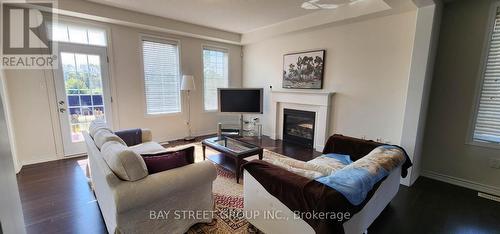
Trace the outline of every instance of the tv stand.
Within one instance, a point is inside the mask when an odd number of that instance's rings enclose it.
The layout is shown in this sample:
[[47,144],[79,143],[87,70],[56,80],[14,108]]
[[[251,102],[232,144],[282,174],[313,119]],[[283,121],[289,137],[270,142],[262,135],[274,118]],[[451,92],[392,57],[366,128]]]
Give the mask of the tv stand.
[[243,114],[240,114],[240,126],[239,133],[239,137],[243,137],[243,129],[244,123]]
[[234,123],[231,124],[225,123],[227,124],[221,123],[218,124],[218,129],[217,134],[219,135],[226,136],[234,138],[238,138],[252,136],[261,136],[262,128],[263,127],[259,124],[253,123],[255,126],[253,129],[246,129],[245,131],[245,124],[253,122],[248,121],[248,122],[244,121],[243,114],[239,114],[239,123],[232,122]]
[[229,136],[235,138],[240,138],[244,136],[244,132],[243,127],[244,125],[243,114],[240,114],[239,123],[239,125],[233,124],[234,125],[219,126],[220,129],[218,130],[221,135]]

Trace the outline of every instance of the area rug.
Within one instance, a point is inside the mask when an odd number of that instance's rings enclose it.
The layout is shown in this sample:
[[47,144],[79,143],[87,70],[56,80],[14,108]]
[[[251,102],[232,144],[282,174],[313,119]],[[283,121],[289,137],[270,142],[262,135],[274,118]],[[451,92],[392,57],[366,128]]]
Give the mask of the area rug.
[[[217,173],[217,177],[213,184],[213,191],[215,203],[215,210],[216,217],[213,222],[206,224],[202,223],[194,225],[187,233],[190,234],[198,234],[213,233],[220,234],[233,233],[237,234],[256,233],[261,233],[251,227],[250,230],[248,221],[244,219],[243,210],[243,183],[241,178],[240,183],[236,183],[235,174],[221,167],[216,165]],[[197,143],[189,144],[195,146],[195,161],[198,162],[203,160],[201,143],[197,142]],[[263,158],[266,160],[278,157],[285,157],[285,156],[266,150],[264,150]],[[206,151],[206,156],[217,153],[217,152],[207,148]],[[244,159],[248,161],[258,159],[258,156],[254,156]],[[179,146],[181,147],[185,147],[189,145]]]

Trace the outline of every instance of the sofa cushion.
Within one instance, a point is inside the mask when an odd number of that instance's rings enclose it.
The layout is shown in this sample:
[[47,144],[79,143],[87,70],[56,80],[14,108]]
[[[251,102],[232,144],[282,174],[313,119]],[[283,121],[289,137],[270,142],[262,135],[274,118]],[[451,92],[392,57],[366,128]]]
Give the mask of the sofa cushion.
[[94,138],[96,133],[100,130],[103,129],[107,129],[111,132],[112,132],[108,127],[105,122],[104,120],[95,120],[91,122],[89,126],[89,135],[93,138]]
[[124,141],[119,137],[113,133],[108,129],[100,129],[95,133],[94,137],[94,141],[96,145],[100,150],[106,142],[113,141],[118,142],[124,145],[126,145]]
[[148,172],[144,161],[142,157],[133,151],[123,144],[119,142],[113,141],[107,141],[102,147],[101,152],[105,161],[110,168],[120,179],[128,181],[134,181],[139,180],[147,176]]
[[152,141],[152,131],[149,129],[143,128],[142,131],[142,141],[143,143],[146,142]]
[[151,142],[147,142],[136,145],[129,147],[129,149],[130,149],[138,154],[154,154],[164,152],[167,150],[162,146],[159,143],[150,141]]
[[187,151],[178,151],[174,152],[169,152],[161,154],[157,154],[153,156],[143,156],[146,166],[150,175],[151,174],[185,166],[190,164],[188,158],[189,157]]
[[133,129],[127,129],[113,132],[115,134],[121,138],[126,144],[128,146],[132,146],[140,144],[143,142],[142,139],[142,131],[140,128],[137,128]]

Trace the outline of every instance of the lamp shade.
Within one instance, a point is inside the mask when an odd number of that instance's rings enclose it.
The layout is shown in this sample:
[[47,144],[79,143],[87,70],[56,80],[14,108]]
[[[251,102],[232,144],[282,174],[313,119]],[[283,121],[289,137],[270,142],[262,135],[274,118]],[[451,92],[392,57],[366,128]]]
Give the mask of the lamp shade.
[[180,90],[186,91],[195,90],[194,77],[195,76],[189,75],[183,75],[181,84],[181,88]]

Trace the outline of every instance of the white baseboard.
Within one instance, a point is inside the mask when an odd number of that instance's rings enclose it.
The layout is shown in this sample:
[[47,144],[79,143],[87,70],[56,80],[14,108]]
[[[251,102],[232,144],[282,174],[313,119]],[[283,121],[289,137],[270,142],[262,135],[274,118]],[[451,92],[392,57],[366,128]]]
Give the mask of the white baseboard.
[[324,146],[325,145],[317,145],[314,147],[316,151],[321,152],[323,152]]
[[193,132],[193,135],[196,136],[202,136],[214,134],[217,134],[217,129],[212,129],[214,130],[197,131]]
[[[61,159],[65,159],[84,156],[87,153],[73,155],[69,156],[65,156],[62,158],[50,156],[35,158],[37,159],[24,160],[16,165],[15,164],[15,168],[16,174],[20,172],[22,166],[41,163],[59,160]],[[217,130],[208,130],[204,131],[197,131],[193,132],[194,137],[195,136],[201,136],[213,134],[216,134]],[[181,138],[186,136],[181,136],[183,137],[174,137],[174,139],[168,140],[161,140],[157,143],[164,144],[168,144],[169,141],[174,140],[183,139]]]
[[21,171],[23,165],[20,163],[15,163],[14,167],[16,175],[17,174]]
[[499,188],[492,186],[483,184],[468,180],[451,176],[442,174],[436,172],[425,170],[424,169],[421,173],[422,176],[433,179],[459,186],[486,193],[493,195],[500,196],[500,188]]
[[46,162],[59,160],[60,158],[55,157],[51,156],[46,156],[48,157],[42,157],[34,159],[27,160],[23,160],[22,162],[22,166],[20,167],[33,164],[43,163]]

